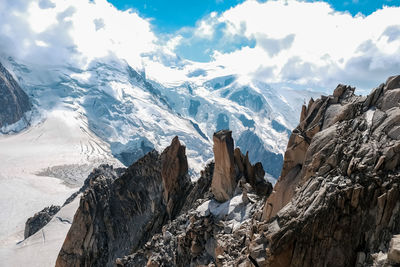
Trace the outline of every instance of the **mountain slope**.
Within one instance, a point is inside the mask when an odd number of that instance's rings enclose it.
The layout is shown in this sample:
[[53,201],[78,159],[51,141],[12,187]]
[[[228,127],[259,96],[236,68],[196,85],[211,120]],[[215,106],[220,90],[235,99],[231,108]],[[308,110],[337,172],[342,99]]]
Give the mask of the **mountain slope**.
[[[87,118],[90,129],[103,140],[110,144],[113,155],[127,166],[152,149],[163,150],[174,136],[178,135],[187,146],[190,171],[198,174],[206,161],[212,157],[211,146],[212,135],[217,129],[230,128],[237,140],[241,139],[240,146],[243,151],[253,149],[252,144],[245,142],[248,131],[252,132],[252,138],[258,142],[257,153],[251,153],[253,160],[260,158],[268,174],[277,178],[283,161],[282,155],[290,130],[294,126],[292,117],[295,111],[300,111],[300,103],[317,93],[301,91],[291,94],[289,89],[275,90],[265,84],[253,82],[243,82],[235,75],[200,80],[190,79],[172,84],[162,84],[146,77],[145,73],[135,70],[122,60],[96,60],[84,69],[79,69],[66,66],[47,66],[25,65],[8,60],[20,82],[33,97],[35,106],[40,110],[50,110],[64,108],[71,110]],[[279,108],[270,104],[279,101]],[[269,92],[269,96],[265,98],[265,92]],[[293,96],[286,98],[284,94]]]
[[13,124],[17,122],[24,117],[25,112],[29,111],[31,107],[27,94],[24,92],[5,67],[0,63],[0,132],[7,132],[6,127]]

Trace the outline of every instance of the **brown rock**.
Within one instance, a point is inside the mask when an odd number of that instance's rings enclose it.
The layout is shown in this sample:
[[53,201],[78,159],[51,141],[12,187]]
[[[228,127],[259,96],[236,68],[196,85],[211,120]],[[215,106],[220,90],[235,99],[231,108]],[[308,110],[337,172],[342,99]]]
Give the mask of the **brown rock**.
[[161,174],[163,186],[164,187],[163,196],[167,207],[167,211],[170,217],[170,218],[174,216],[177,209],[179,209],[182,203],[180,203],[183,196],[182,194],[185,193],[185,188],[187,188],[190,183],[190,181],[187,175],[188,170],[188,166],[187,159],[185,152],[186,147],[180,144],[178,137],[176,136],[172,141],[171,145],[166,148],[161,155],[161,161],[162,167]]
[[398,88],[400,88],[400,75],[396,76],[389,77],[388,79],[387,79],[385,88],[386,90],[390,90]]
[[307,114],[307,107],[304,105],[302,105],[302,108],[300,116],[300,122],[301,122],[306,118]]
[[244,173],[245,170],[243,162],[244,162],[243,154],[241,153],[240,148],[235,148],[234,153],[235,165],[237,166],[240,173]]
[[236,179],[234,161],[234,142],[231,136],[232,132],[227,130],[222,130],[214,134],[213,138],[214,144],[213,148],[215,161],[214,171],[211,188],[214,195],[215,199],[221,202],[224,202],[228,200],[233,196],[236,185]]
[[393,264],[400,264],[400,235],[394,235],[391,240],[390,242],[388,254],[388,260]]

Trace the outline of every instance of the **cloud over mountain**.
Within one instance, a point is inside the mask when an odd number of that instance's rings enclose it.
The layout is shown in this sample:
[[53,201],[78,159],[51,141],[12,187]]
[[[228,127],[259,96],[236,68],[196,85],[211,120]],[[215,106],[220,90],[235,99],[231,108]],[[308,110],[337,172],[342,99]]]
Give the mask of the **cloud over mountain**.
[[[215,49],[207,51],[215,65],[221,65],[231,68],[233,72],[253,75],[262,80],[272,83],[291,83],[305,85],[311,87],[332,87],[340,81],[356,85],[364,89],[374,86],[386,77],[397,73],[400,66],[400,24],[398,20],[400,13],[400,7],[384,7],[367,16],[360,14],[353,16],[349,13],[336,11],[328,4],[324,2],[282,1],[267,1],[263,3],[253,0],[249,0],[222,13],[207,17],[198,23],[191,36],[182,40],[182,47],[204,42],[211,43],[210,47]],[[230,44],[236,44],[236,49],[232,50]],[[177,44],[177,54],[181,47]],[[239,44],[236,40],[242,40]]]
[[197,26],[193,28],[183,28],[173,34],[154,33],[151,19],[145,18],[133,10],[120,11],[105,0],[84,1],[78,0],[48,0],[32,1],[15,0],[17,1],[1,1],[0,6],[0,53],[37,63],[85,65],[95,58],[114,56],[125,59],[132,65],[146,68],[151,76],[151,71],[163,81],[163,73],[166,80],[180,79],[195,70],[212,75],[210,70],[223,69],[225,74],[233,73],[264,81],[273,84],[286,84],[316,89],[330,88],[340,81],[352,84],[362,89],[371,88],[387,76],[396,74],[400,66],[400,7],[384,7],[367,16],[360,14],[353,16],[349,13],[336,11],[326,2],[307,2],[292,0],[282,0],[261,2],[254,0],[248,0],[221,13],[212,12],[197,22]]

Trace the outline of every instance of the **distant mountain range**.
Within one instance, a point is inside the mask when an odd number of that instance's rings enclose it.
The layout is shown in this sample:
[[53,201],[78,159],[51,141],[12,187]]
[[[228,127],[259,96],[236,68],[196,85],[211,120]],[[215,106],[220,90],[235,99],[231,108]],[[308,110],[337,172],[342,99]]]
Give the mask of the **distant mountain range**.
[[167,146],[172,138],[176,135],[186,144],[190,171],[197,174],[208,159],[212,158],[212,134],[219,129],[231,129],[237,145],[245,152],[249,149],[251,161],[261,161],[268,175],[278,178],[283,162],[283,152],[286,146],[290,132],[298,120],[301,105],[311,97],[317,97],[319,93],[283,88],[273,88],[267,84],[257,81],[244,82],[236,75],[231,75],[193,82],[193,78],[171,85],[164,85],[148,78],[144,72],[135,69],[122,60],[113,60],[93,61],[85,70],[67,66],[48,66],[23,63],[7,58],[4,62],[30,97],[33,104],[35,122],[46,118],[46,112],[53,110],[67,110],[75,112],[98,137],[110,144],[112,154],[123,163],[128,166],[153,148],[160,150]]

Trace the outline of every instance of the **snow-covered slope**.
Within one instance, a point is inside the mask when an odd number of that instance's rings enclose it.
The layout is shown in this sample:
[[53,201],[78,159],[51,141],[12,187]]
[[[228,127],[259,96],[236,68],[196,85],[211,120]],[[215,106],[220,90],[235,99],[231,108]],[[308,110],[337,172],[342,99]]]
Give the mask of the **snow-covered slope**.
[[0,135],[0,246],[0,250],[3,241],[12,239],[14,243],[22,240],[24,227],[27,218],[47,206],[54,204],[59,205],[80,187],[83,181],[94,167],[102,163],[110,163],[117,166],[122,164],[112,156],[109,145],[94,135],[89,129],[86,121],[77,113],[67,110],[57,110],[46,114],[46,119],[36,123],[31,127],[15,135]]
[[288,134],[297,122],[298,118],[293,114],[299,114],[301,104],[310,97],[319,95],[312,92],[287,89],[276,90],[264,83],[253,81],[246,81],[234,75],[227,75],[219,77],[189,77],[169,84],[156,82],[155,79],[146,79],[146,74],[131,67],[123,60],[112,59],[94,61],[83,69],[61,66],[38,66],[30,64],[23,65],[9,59],[7,63],[23,87],[32,98],[36,107],[41,110],[56,110],[60,108],[71,110],[87,120],[89,129],[109,144],[113,155],[127,166],[153,148],[160,150],[167,146],[172,138],[177,134],[186,145],[189,162],[192,173],[198,173],[208,159],[212,158],[212,136],[215,131],[224,128],[230,128],[237,143],[244,151],[249,150],[251,159],[261,161],[269,174],[277,178],[283,160],[282,155],[288,140]]
[[6,266],[23,267],[27,266],[34,267],[50,267],[55,265],[56,259],[72,222],[75,213],[79,205],[80,198],[78,195],[75,200],[62,208],[50,222],[39,231],[23,241],[16,243],[12,236],[7,240],[3,240],[1,244],[0,252],[1,266]]
[[[118,166],[128,165],[153,148],[162,151],[176,134],[186,144],[189,164],[192,174],[198,173],[212,156],[212,136],[215,131],[225,128],[232,129],[236,144],[244,151],[249,150],[251,161],[261,161],[269,177],[278,177],[283,159],[282,154],[286,146],[290,130],[297,123],[301,105],[311,97],[316,97],[318,93],[281,88],[277,90],[262,82],[243,79],[235,75],[189,77],[170,83],[157,82],[155,78],[131,67],[123,60],[97,60],[82,69],[66,66],[50,66],[17,63],[9,57],[4,63],[30,97],[33,104],[30,126],[17,134],[0,136],[0,218],[0,260],[38,254],[47,251],[45,255],[30,263],[34,266],[51,266],[70,224],[56,219],[62,215],[66,218],[73,216],[74,206],[65,207],[44,229],[22,242],[25,220],[36,212],[52,204],[60,205],[80,186],[92,168],[104,162]],[[22,258],[16,266],[25,264]],[[16,131],[21,129],[16,123]]]

